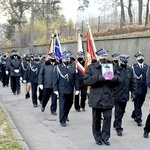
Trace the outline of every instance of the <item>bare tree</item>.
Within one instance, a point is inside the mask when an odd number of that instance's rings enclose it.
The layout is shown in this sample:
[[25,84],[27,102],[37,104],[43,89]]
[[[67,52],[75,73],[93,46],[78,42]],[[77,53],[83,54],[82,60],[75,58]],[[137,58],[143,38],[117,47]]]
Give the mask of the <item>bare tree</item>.
[[121,27],[124,26],[125,26],[125,17],[124,4],[123,0],[120,0],[121,12]]
[[142,25],[142,10],[143,4],[143,0],[138,0],[138,24],[141,25]]
[[145,26],[145,28],[148,24],[149,18],[149,0],[147,0],[146,11]]
[[129,24],[132,25],[133,25],[133,15],[131,10],[132,4],[132,0],[129,0],[128,6],[128,10],[129,20],[130,21]]

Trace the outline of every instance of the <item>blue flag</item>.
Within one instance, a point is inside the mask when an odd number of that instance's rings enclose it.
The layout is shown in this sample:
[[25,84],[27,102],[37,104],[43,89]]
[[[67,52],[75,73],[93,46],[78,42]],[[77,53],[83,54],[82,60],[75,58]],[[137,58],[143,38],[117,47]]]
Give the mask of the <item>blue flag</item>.
[[61,55],[61,48],[60,43],[57,35],[55,38],[54,49],[57,59],[58,63],[59,62]]

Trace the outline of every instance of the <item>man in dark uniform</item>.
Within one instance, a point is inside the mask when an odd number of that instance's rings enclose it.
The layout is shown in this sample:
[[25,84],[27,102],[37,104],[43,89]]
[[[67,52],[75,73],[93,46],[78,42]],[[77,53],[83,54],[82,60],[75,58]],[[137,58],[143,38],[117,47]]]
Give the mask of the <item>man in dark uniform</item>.
[[[149,106],[149,113],[146,120],[145,127],[144,127],[144,134],[143,134],[144,138],[149,138],[149,133],[150,133],[150,106]],[[147,75],[146,75],[146,83],[148,88],[150,88],[150,66],[148,66]],[[150,105],[150,104],[149,105]]]
[[119,54],[118,53],[114,53],[113,55],[112,53],[112,62],[114,66],[117,66],[119,61]]
[[44,111],[47,104],[51,96],[51,105],[50,110],[53,115],[56,115],[57,103],[57,98],[56,94],[53,93],[53,75],[54,67],[56,64],[55,53],[51,52],[53,53],[47,54],[50,55],[46,57],[48,57],[46,61],[41,66],[40,72],[39,73],[38,82],[40,89],[43,89],[43,98],[41,108],[42,113]]
[[10,75],[6,74],[6,68],[7,64],[8,54],[7,52],[3,52],[2,55],[0,63],[2,74],[2,79],[3,87],[7,86],[8,88],[9,82],[9,76]]
[[146,74],[148,66],[148,65],[144,63],[144,57],[143,53],[139,52],[138,51],[135,55],[137,62],[137,63],[132,65],[132,66],[134,77],[136,80],[137,85],[137,89],[135,98],[133,98],[134,105],[134,109],[131,116],[137,124],[139,126],[143,125],[142,124],[142,106],[145,100],[146,95],[147,91],[146,80]]
[[36,107],[37,107],[38,104],[37,99],[38,82],[38,77],[41,65],[40,57],[41,56],[37,53],[33,55],[33,59],[30,64],[30,67],[28,68],[26,76],[29,76],[31,84],[32,100],[33,106]]
[[[84,82],[87,86],[91,86],[90,90],[89,101],[89,106],[92,107],[92,129],[94,138],[96,142],[96,144],[101,145],[103,144],[103,141],[106,145],[110,145],[109,141],[110,135],[111,123],[112,113],[112,109],[114,105],[113,94],[113,89],[116,84],[120,82],[120,78],[116,73],[115,68],[114,71],[114,78],[110,80],[106,80],[102,75],[102,66],[111,61],[108,61],[107,58],[108,54],[106,50],[102,49],[101,49],[96,52],[97,58],[97,62],[93,63],[90,65],[88,67],[85,73],[84,78]],[[102,123],[102,114],[104,119]]]
[[133,97],[135,97],[136,91],[136,81],[134,77],[132,68],[127,65],[128,60],[126,60],[130,57],[126,55],[122,55],[118,56],[120,57],[119,61],[119,65],[115,67],[120,74],[121,79],[121,83],[117,86],[114,89],[115,108],[114,113],[115,111],[114,116],[115,116],[114,125],[113,125],[116,130],[118,136],[122,136],[123,129],[122,124],[122,120],[125,112],[126,104],[127,106],[127,101],[129,101],[129,92],[131,91]]
[[53,89],[55,94],[58,95],[59,93],[59,119],[60,123],[62,126],[66,126],[66,121],[68,121],[68,117],[70,109],[71,109],[73,103],[73,99],[74,87],[76,91],[75,94],[76,95],[80,94],[79,93],[79,85],[78,76],[76,72],[76,68],[75,63],[70,63],[70,53],[64,52],[62,55],[62,64],[59,64],[55,67],[53,77]]
[[16,91],[18,96],[21,92],[20,93],[21,86],[20,88],[20,83],[21,71],[22,73],[21,69],[22,69],[21,65],[22,59],[20,55],[19,55],[17,50],[12,50],[10,57],[8,59],[7,63],[7,67],[10,73],[11,85],[12,92],[13,92],[15,96],[16,93]]
[[[79,95],[75,95],[75,99],[74,106],[77,112],[80,112],[80,109],[81,107],[84,112],[85,110],[85,104],[87,93],[87,86],[85,85],[83,79],[84,75],[78,68],[79,83],[79,88],[81,93],[78,94]],[[84,56],[85,58],[85,53],[81,51],[80,50],[77,54],[77,60],[84,68],[85,61]],[[81,94],[81,102],[80,99],[80,95]]]
[[23,57],[22,66],[22,81],[25,85],[25,97],[26,99],[30,98],[30,90],[31,84],[30,83],[30,79],[29,75],[27,76],[26,76],[28,69],[29,71],[30,65],[31,55],[30,54],[26,54],[24,58]]

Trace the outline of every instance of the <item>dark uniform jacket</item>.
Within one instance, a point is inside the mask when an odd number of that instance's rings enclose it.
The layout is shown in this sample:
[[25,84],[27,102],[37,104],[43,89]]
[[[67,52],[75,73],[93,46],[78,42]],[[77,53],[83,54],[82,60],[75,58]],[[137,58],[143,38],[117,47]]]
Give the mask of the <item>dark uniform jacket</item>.
[[150,89],[150,66],[148,66],[148,68],[146,76],[146,83],[147,87],[149,87]]
[[[80,88],[84,86],[85,86],[83,78],[84,78],[84,74],[78,69],[78,73],[79,81],[79,86]],[[84,66],[84,62],[82,63],[78,62],[83,66]]]
[[114,88],[114,91],[115,101],[121,102],[125,102],[129,100],[129,91],[131,91],[132,95],[136,96],[135,95],[136,91],[136,81],[133,75],[133,72],[131,67],[127,66],[127,68],[122,68],[118,66],[116,66],[117,71],[120,73],[121,79],[121,83],[119,85]]
[[[10,76],[21,76],[21,71],[22,73],[21,68],[22,70],[21,63],[22,61],[21,56],[17,55],[12,55],[8,58],[7,65],[8,69],[10,73]],[[17,74],[14,70],[16,69],[20,71],[18,72]]]
[[29,76],[30,82],[34,83],[38,83],[38,77],[41,65],[41,61],[39,61],[41,60],[37,61],[34,60],[30,62],[30,66],[27,71],[26,74],[26,78],[28,78]]
[[68,94],[72,94],[74,91],[74,87],[76,91],[79,91],[79,81],[78,76],[76,72],[76,70],[75,63],[71,63],[69,66],[65,66],[62,62],[62,64],[57,64],[59,65],[55,66],[53,77],[53,89],[54,91],[58,91],[59,93]]
[[143,64],[143,68],[141,69],[138,64],[138,63],[134,64],[133,63],[132,70],[133,68],[133,73],[136,80],[137,86],[137,93],[140,94],[146,94],[147,93],[146,78],[146,74],[148,66],[147,64]]
[[117,73],[114,69],[114,74],[116,79],[117,79],[116,81],[110,80],[99,81],[99,75],[102,75],[102,69],[100,64],[98,60],[96,63],[91,63],[93,64],[89,65],[85,73],[84,78],[84,83],[89,86],[91,86],[90,90],[89,101],[89,106],[93,108],[99,108],[106,109],[113,108],[114,104],[114,100],[113,91],[114,86],[118,84],[120,81],[119,73],[117,76]]
[[54,65],[53,65],[49,62],[44,62],[41,66],[38,79],[38,83],[39,85],[42,84],[44,88],[53,88],[53,77]]
[[25,81],[30,82],[30,80],[29,76],[25,76],[27,75],[27,71],[29,70],[30,66],[30,61],[25,61],[23,62],[22,63],[22,76],[23,80],[27,80]]

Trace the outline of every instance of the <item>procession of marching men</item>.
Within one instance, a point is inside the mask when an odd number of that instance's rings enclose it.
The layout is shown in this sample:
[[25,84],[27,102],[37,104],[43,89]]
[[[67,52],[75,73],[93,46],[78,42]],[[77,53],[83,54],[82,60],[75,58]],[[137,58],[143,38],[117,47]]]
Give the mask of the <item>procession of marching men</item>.
[[[17,50],[12,50],[11,53],[3,52],[0,57],[0,78],[3,87],[7,87],[10,85],[13,95],[19,95],[21,92],[21,82],[24,83],[25,89],[25,99],[31,98],[33,107],[36,108],[40,102],[41,108],[41,112],[44,112],[49,100],[51,100],[50,113],[56,116],[59,112],[59,121],[61,126],[65,127],[69,120],[69,114],[72,104],[77,112],[84,111],[86,112],[85,103],[88,98],[88,104],[92,109],[92,131],[96,144],[101,145],[103,144],[110,145],[109,141],[110,137],[112,112],[114,106],[114,117],[113,126],[116,130],[118,136],[123,136],[123,117],[126,110],[126,105],[130,98],[130,94],[133,102],[134,108],[133,112],[131,112],[131,117],[140,128],[144,121],[144,130],[143,134],[144,138],[148,138],[150,130],[150,114],[148,114],[147,120],[142,121],[142,106],[145,100],[148,88],[150,88],[150,67],[144,61],[144,53],[138,52],[134,55],[136,63],[129,67],[128,63],[129,55],[121,54],[116,53],[112,55],[112,60],[108,60],[108,51],[103,48],[101,48],[93,54],[94,57],[89,65],[87,65],[86,54],[84,51],[78,51],[76,60],[73,56],[73,54],[70,50],[66,50],[57,56],[59,51],[53,51],[49,53],[43,53],[27,54],[23,56],[20,56]],[[57,99],[58,101],[58,107],[57,104]],[[87,66],[85,70],[85,65]]]

